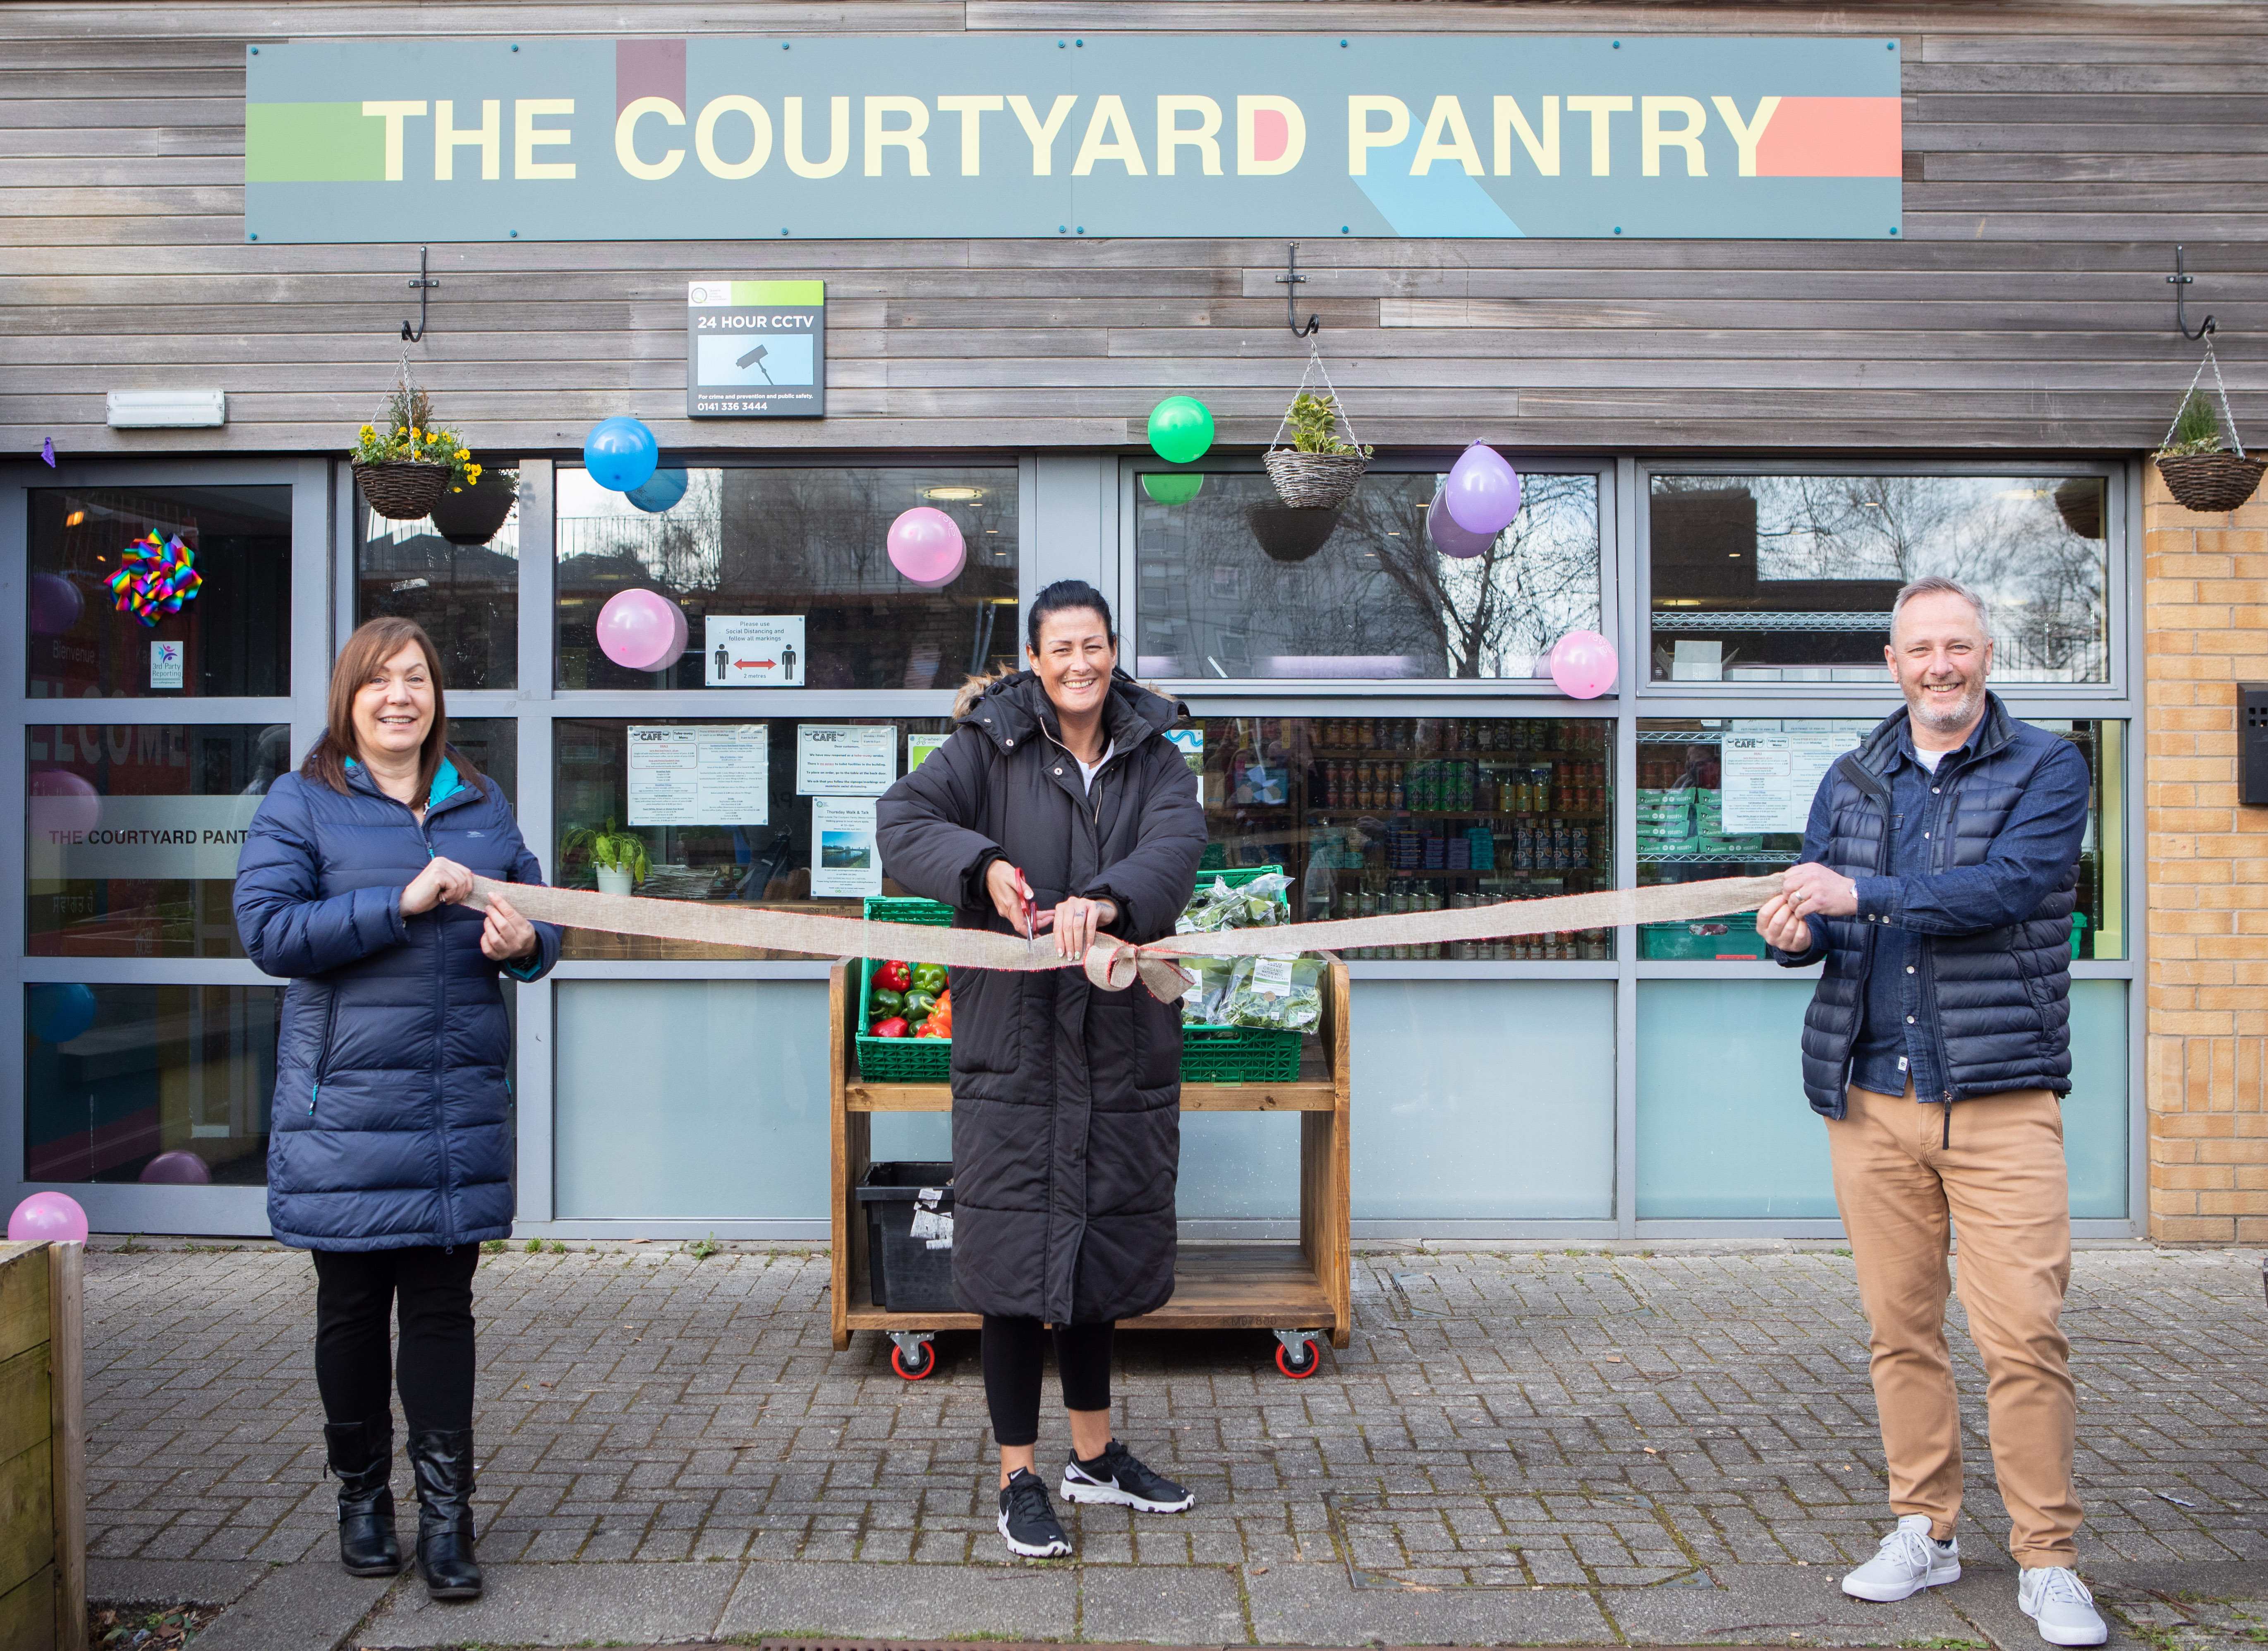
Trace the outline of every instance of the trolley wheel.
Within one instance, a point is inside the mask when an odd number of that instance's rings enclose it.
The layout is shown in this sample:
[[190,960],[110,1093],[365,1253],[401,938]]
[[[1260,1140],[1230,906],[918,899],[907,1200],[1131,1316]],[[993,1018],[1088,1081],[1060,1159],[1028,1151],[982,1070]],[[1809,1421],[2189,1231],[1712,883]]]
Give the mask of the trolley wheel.
[[906,1357],[906,1350],[902,1346],[894,1345],[889,1357],[894,1372],[908,1382],[922,1381],[934,1373],[938,1361],[933,1344],[925,1341],[917,1347],[916,1359],[909,1364]]
[[1306,1345],[1304,1360],[1295,1362],[1288,1347],[1279,1344],[1275,1355],[1277,1364],[1282,1375],[1292,1380],[1303,1380],[1314,1375],[1320,1367],[1320,1357],[1314,1343],[1310,1342]]

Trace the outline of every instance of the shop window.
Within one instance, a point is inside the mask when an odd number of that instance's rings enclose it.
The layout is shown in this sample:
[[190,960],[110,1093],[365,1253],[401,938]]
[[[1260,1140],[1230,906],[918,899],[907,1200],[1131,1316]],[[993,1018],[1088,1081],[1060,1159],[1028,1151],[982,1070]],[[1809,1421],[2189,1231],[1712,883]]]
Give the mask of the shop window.
[[[202,487],[33,489],[30,492],[27,697],[35,699],[180,695],[192,697],[278,697],[289,694],[291,572],[291,490],[287,484]],[[162,604],[173,589],[122,612],[109,583],[126,564],[126,552],[155,534],[158,556],[177,544],[189,554],[188,572],[199,583],[171,609]]]
[[[517,749],[518,728],[515,721],[506,719],[452,719],[449,732],[450,741],[482,777],[497,785],[508,804],[517,805]],[[542,844],[530,844],[540,859],[542,855]]]
[[519,514],[516,502],[503,525],[484,543],[452,543],[430,520],[394,521],[363,508],[356,565],[355,623],[378,617],[404,616],[423,626],[440,652],[445,687],[453,689],[509,689],[518,686],[518,601]]
[[137,1182],[173,1184],[263,1185],[283,990],[279,987],[44,984],[26,986],[25,1177],[31,1182]]
[[[1637,881],[1643,885],[1767,873],[1793,864],[1801,853],[1803,829],[1820,780],[1834,761],[1862,742],[1878,719],[1640,719],[1637,735]],[[2073,941],[2074,958],[2114,960],[2124,958],[2125,860],[2124,721],[2033,719],[2032,724],[2069,741],[2086,757],[2093,778],[2088,825],[2080,852]],[[1751,913],[1698,922],[1647,925],[1639,930],[1640,957],[1656,961],[1756,961],[1766,955]]]
[[31,955],[107,957],[241,957],[232,904],[233,883],[246,832],[269,786],[291,763],[290,727],[282,725],[74,724],[27,726],[26,952]]
[[1136,623],[1139,675],[1152,679],[1528,679],[1548,676],[1548,651],[1566,630],[1601,626],[1598,478],[1594,473],[1523,475],[1523,506],[1512,526],[1477,556],[1451,558],[1429,540],[1425,520],[1441,476],[1371,472],[1336,518],[1317,511],[1287,512],[1264,474],[1174,472],[1138,475],[1134,498],[1138,574]]
[[[1297,879],[1291,898],[1302,921],[1454,908],[1611,888],[1612,724],[1602,719],[1543,718],[1211,718],[1174,735],[1200,776],[1210,836],[1206,866],[1281,865]],[[1353,957],[1578,961],[1611,956],[1611,932],[1594,931],[1353,952]]]
[[[919,689],[957,688],[967,676],[1018,657],[1018,475],[1012,468],[936,467],[915,468],[703,468],[664,472],[634,496],[603,490],[578,468],[558,471],[556,536],[559,687],[569,689],[730,687]],[[595,630],[603,608],[618,593],[643,587],[674,601],[688,621],[688,647],[666,669],[634,670],[608,656]],[[887,544],[892,522],[907,510],[924,506],[946,514],[960,529],[967,557],[960,571],[937,588],[916,583],[893,564]]]
[[1884,681],[1889,609],[1900,586],[1923,574],[1955,577],[1976,590],[1989,604],[1998,682],[2098,683],[2109,679],[2107,481],[2100,476],[1679,475],[1654,475],[1649,506],[1650,670],[1652,681],[1763,683]]
[[[873,839],[874,800],[952,726],[942,719],[836,719],[756,720],[562,719],[554,723],[557,839],[545,858],[551,881],[563,886],[596,888],[606,848],[593,834],[632,840],[635,855],[614,844],[617,863],[644,856],[643,896],[691,901],[731,902],[859,916],[864,896],[904,894],[887,876]],[[739,958],[769,954],[743,949],[570,929],[566,956],[590,958]]]

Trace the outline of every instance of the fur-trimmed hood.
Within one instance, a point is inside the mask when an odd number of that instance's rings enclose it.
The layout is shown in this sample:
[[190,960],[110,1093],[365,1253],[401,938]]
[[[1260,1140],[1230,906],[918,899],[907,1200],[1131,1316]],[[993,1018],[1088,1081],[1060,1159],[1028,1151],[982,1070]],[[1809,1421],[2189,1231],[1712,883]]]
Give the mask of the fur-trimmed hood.
[[[1036,674],[1028,670],[1001,670],[968,677],[956,694],[952,719],[957,724],[973,726],[998,737],[1023,737],[1042,726],[1052,732],[1058,719]],[[1108,737],[1124,746],[1145,734],[1160,732],[1190,718],[1186,704],[1135,680],[1122,670],[1114,669],[1103,719]],[[990,716],[979,713],[980,704],[996,708]]]

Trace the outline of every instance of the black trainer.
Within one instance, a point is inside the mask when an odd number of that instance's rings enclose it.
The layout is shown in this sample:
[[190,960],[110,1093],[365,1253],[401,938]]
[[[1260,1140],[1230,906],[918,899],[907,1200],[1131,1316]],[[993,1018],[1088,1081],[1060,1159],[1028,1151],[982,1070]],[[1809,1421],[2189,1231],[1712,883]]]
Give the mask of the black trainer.
[[1122,1505],[1151,1513],[1177,1513],[1193,1507],[1194,1495],[1181,1485],[1152,1471],[1114,1438],[1098,1457],[1084,1461],[1073,1455],[1067,1463],[1061,1485],[1062,1495],[1071,1501]]
[[1017,1470],[998,1493],[1000,1510],[998,1525],[1004,1540],[1014,1554],[1030,1558],[1054,1558],[1071,1554],[1072,1546],[1054,1513],[1043,1482],[1028,1469]]

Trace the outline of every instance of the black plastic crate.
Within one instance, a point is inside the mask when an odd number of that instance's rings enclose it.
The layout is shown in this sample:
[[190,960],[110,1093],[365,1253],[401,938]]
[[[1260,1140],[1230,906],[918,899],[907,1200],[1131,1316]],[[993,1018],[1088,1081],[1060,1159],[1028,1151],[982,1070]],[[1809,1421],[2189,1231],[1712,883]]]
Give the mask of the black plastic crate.
[[[943,1247],[932,1248],[932,1239],[912,1235],[917,1210],[932,1207],[949,1221],[954,1205],[951,1162],[900,1161],[873,1164],[855,1190],[858,1202],[864,1206],[868,1227],[870,1291],[874,1306],[895,1312],[959,1311],[950,1289],[952,1255],[949,1239]],[[921,1195],[929,1189],[942,1193],[932,1206],[924,1205]]]

